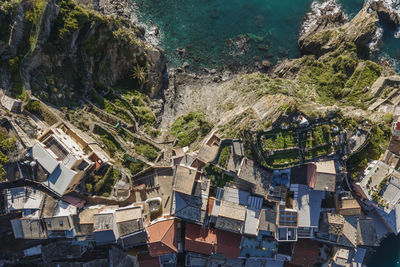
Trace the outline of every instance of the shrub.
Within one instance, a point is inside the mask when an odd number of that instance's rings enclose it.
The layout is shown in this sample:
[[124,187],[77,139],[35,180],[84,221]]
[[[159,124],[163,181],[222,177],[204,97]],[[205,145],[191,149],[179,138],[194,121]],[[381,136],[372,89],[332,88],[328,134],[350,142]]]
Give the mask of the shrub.
[[211,130],[214,126],[212,124],[205,120],[204,115],[201,113],[192,111],[185,115],[181,116],[175,121],[171,127],[170,133],[178,139],[177,145],[181,147],[187,146],[191,144],[196,141],[199,137],[203,137],[207,135]]
[[122,162],[124,166],[130,169],[132,175],[134,175],[138,173],[148,166],[143,162],[128,155],[129,154],[124,154],[123,158],[123,162]]
[[229,159],[231,154],[231,146],[229,145],[227,145],[222,148],[218,161],[218,165],[226,169],[228,164]]
[[91,187],[93,187],[92,184],[88,183],[86,183],[85,186],[87,192],[91,193],[93,188]]
[[87,12],[77,5],[71,0],[63,0],[59,3],[60,9],[59,14],[58,14],[56,23],[58,30],[58,37],[63,39],[79,29],[89,20],[89,16]]
[[3,2],[0,5],[1,10],[3,10],[5,14],[9,14],[7,15],[13,16],[15,15],[20,2],[20,0],[7,0]]
[[134,110],[136,114],[138,120],[140,124],[145,125],[152,125],[155,121],[156,118],[155,117],[153,113],[149,107],[141,106],[139,107],[135,107]]
[[[8,134],[5,129],[1,128],[0,131],[0,153],[1,153],[2,150],[5,153],[8,153],[14,150],[15,149],[16,139],[13,137],[9,137]],[[1,163],[3,157],[2,154],[0,154],[0,162]],[[4,160],[3,163],[6,163]],[[4,154],[3,155],[5,156]]]
[[366,168],[368,164],[368,160],[377,160],[383,152],[389,141],[391,136],[391,130],[389,125],[379,125],[375,124],[372,128],[370,134],[370,141],[368,145],[361,151],[351,156],[347,162],[347,170],[351,178],[354,180],[357,178],[358,174]]
[[40,102],[38,101],[29,101],[27,105],[26,104],[26,108],[29,112],[33,113],[38,114],[40,113]]
[[148,159],[152,161],[156,160],[157,156],[157,152],[155,148],[149,144],[137,144],[135,147],[135,151],[139,154],[140,154],[144,156]]

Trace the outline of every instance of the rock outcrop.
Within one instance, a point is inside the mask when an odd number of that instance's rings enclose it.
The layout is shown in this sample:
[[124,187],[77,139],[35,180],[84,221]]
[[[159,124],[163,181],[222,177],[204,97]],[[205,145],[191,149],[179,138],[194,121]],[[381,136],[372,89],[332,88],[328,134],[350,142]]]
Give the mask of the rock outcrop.
[[[313,54],[319,57],[340,47],[349,43],[354,43],[357,47],[367,46],[370,41],[372,40],[377,29],[378,16],[376,12],[370,9],[366,6],[350,21],[344,24],[344,16],[333,0],[328,1],[323,3],[321,7],[317,6],[313,8],[308,17],[312,19],[316,19],[311,26],[306,23],[300,35],[298,42],[302,52],[305,54]],[[315,10],[318,7],[320,9]]]
[[369,1],[368,2],[368,6],[373,10],[377,12],[381,18],[392,23],[397,27],[399,27],[400,25],[400,12],[399,10],[400,4],[398,1],[394,0],[371,0]]
[[[164,51],[145,42],[142,31],[124,16],[110,15],[105,15],[94,10],[83,8],[71,0],[42,0],[38,1],[22,0],[16,7],[15,14],[0,9],[0,18],[11,26],[11,32],[1,45],[6,48],[1,50],[2,65],[5,66],[3,76],[12,76],[11,83],[2,82],[0,86],[19,94],[24,88],[35,96],[52,103],[63,104],[79,99],[90,90],[95,88],[106,91],[116,87],[123,87],[132,90],[141,90],[151,96],[156,95],[162,87],[163,74],[166,68],[166,61]],[[10,61],[14,66],[10,69]],[[21,32],[26,34],[21,37]]]

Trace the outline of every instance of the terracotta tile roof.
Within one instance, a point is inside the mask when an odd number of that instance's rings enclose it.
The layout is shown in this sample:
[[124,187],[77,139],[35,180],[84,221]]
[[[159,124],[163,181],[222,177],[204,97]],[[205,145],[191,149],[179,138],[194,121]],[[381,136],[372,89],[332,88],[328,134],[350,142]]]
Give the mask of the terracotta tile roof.
[[215,200],[215,198],[211,197],[208,199],[207,208],[207,215],[211,215]]
[[214,247],[216,246],[217,238],[215,230],[211,229],[204,228],[198,225],[186,223],[185,242],[185,250],[196,252],[202,254],[211,255],[214,251]]
[[240,246],[242,237],[240,234],[236,234],[229,232],[221,230],[217,230],[216,233],[217,239],[217,243],[216,252],[222,254],[226,257],[235,259],[239,257],[240,251]]
[[292,264],[293,264],[305,267],[312,267],[317,261],[319,253],[319,249],[318,242],[314,240],[308,239],[300,239],[296,242],[294,250],[294,254],[290,262]]
[[149,239],[147,243],[150,255],[154,257],[156,256],[178,252],[177,246],[176,229],[177,231],[176,219],[170,220],[166,220],[158,222],[149,226],[147,229],[149,235]]

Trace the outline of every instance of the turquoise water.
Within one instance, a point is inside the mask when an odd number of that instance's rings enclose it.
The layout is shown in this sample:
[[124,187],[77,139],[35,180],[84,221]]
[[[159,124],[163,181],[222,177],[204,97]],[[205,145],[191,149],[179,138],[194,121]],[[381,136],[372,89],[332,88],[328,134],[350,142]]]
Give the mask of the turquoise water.
[[[160,45],[166,50],[169,66],[177,66],[188,60],[194,66],[217,67],[227,66],[232,69],[236,69],[242,66],[253,66],[255,58],[260,61],[265,59],[274,63],[282,57],[294,58],[300,55],[297,43],[298,34],[305,14],[309,10],[312,0],[186,0],[133,0],[138,8],[141,21],[147,24],[157,25],[160,29],[162,34]],[[340,0],[344,10],[352,18],[363,6],[363,0]],[[393,41],[387,33],[387,48],[395,47],[393,54],[398,58],[398,40]],[[176,52],[176,48],[186,48],[186,57],[180,57]],[[245,47],[237,44],[241,39],[246,38],[250,40]]]
[[[261,59],[267,59],[274,61],[283,56],[295,57],[300,55],[297,45],[297,37],[303,17],[311,5],[312,0],[188,0],[132,0],[137,4],[142,15],[142,21],[152,23],[159,26],[163,34],[161,45],[167,52],[168,59],[172,65],[179,64],[188,59],[194,63],[210,67],[226,65],[233,67],[239,65],[253,64],[253,57],[257,56]],[[235,53],[235,42],[242,35],[251,39],[247,54],[242,55]],[[187,58],[182,60],[176,56],[175,50],[180,47],[186,49]],[[236,52],[243,50],[238,48]]]
[[[140,20],[147,24],[156,25],[160,28],[162,35],[159,45],[166,50],[169,66],[179,66],[185,61],[190,62],[192,66],[217,67],[227,66],[231,69],[237,69],[243,66],[253,66],[255,58],[259,61],[266,59],[274,63],[283,57],[295,58],[300,55],[297,43],[298,33],[304,16],[310,7],[313,0],[185,0],[133,0],[138,7]],[[394,28],[389,25],[383,25],[384,30],[383,39],[383,45],[380,52],[373,55],[372,59],[377,59],[383,56],[400,61],[400,39],[393,38]],[[341,0],[340,2],[345,12],[351,18],[362,8],[364,0]],[[236,44],[243,38],[251,40],[244,47]],[[185,57],[178,56],[176,49],[185,48],[186,53]]]
[[[169,66],[179,66],[185,61],[190,62],[192,67],[222,67],[226,66],[232,69],[237,69],[243,66],[254,66],[254,60],[268,60],[274,63],[283,57],[295,58],[300,55],[297,43],[298,34],[305,14],[309,10],[312,0],[132,0],[138,7],[140,21],[151,25],[157,25],[161,31],[160,46],[166,50]],[[390,31],[385,30],[383,51],[377,54],[374,58],[380,57],[384,54],[396,59],[400,59],[400,40],[392,38],[394,29]],[[348,17],[354,16],[363,6],[363,0],[339,0]],[[242,38],[250,39],[248,45],[242,46],[235,44]],[[186,53],[185,57],[178,56],[176,48],[185,48]],[[248,52],[241,54],[244,49]]]

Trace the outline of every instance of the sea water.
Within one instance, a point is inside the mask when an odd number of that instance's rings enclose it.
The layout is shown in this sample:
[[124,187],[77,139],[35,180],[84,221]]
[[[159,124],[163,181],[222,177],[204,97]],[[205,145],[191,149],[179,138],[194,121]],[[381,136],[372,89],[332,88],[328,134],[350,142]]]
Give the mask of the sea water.
[[[304,16],[310,8],[312,0],[132,0],[136,7],[140,22],[148,26],[157,26],[160,32],[158,45],[165,49],[169,67],[180,66],[186,60],[194,70],[198,67],[240,69],[242,67],[254,67],[254,61],[268,60],[273,64],[283,57],[294,58],[301,55],[297,43],[298,36]],[[393,38],[394,28],[388,27],[384,29],[383,44],[379,57],[385,56],[389,59],[400,60],[400,39]],[[351,18],[362,8],[364,0],[339,0],[345,13]],[[178,54],[177,49],[184,49],[184,56]]]
[[367,262],[367,267],[400,267],[400,236],[392,234],[385,239],[381,241],[380,247],[377,248],[375,253],[371,256],[369,258]]

